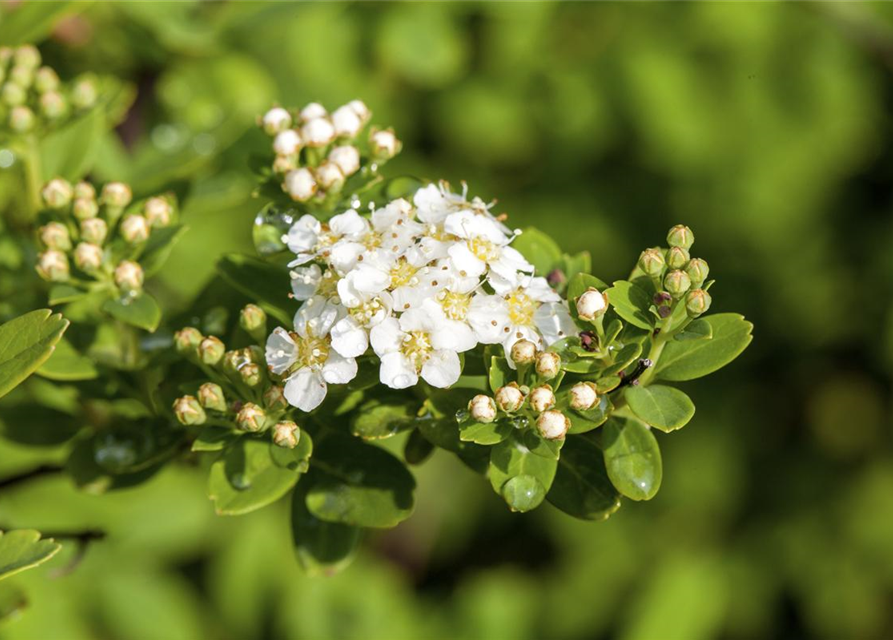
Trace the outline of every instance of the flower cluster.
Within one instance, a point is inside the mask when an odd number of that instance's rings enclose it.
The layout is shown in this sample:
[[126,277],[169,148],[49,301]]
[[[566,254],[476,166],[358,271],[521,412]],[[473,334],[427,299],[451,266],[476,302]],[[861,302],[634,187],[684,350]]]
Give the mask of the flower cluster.
[[272,168],[281,180],[282,188],[295,202],[320,202],[337,198],[349,178],[365,171],[375,173],[379,166],[399,153],[402,145],[391,129],[369,128],[365,135],[372,113],[362,101],[354,100],[330,113],[319,103],[311,103],[299,110],[290,111],[281,107],[274,107],[263,116],[259,123],[265,132],[273,138],[272,146],[276,155]]
[[368,218],[351,209],[323,223],[307,214],[295,222],[283,240],[297,257],[290,263],[294,299],[305,301],[295,316],[294,331],[277,328],[268,339],[265,353],[272,374],[285,378],[285,396],[289,403],[305,412],[315,409],[326,396],[327,384],[345,384],[357,374],[357,360],[371,349],[380,360],[380,381],[396,390],[416,385],[420,378],[433,387],[444,388],[455,384],[462,372],[460,354],[480,345],[502,345],[511,366],[514,346],[523,339],[540,349],[577,332],[565,302],[510,243],[519,232],[509,230],[481,199],[451,192],[445,183],[419,188],[411,201],[399,199],[372,210]]
[[0,115],[4,124],[12,133],[23,134],[44,126],[60,123],[74,112],[89,109],[97,102],[97,84],[94,77],[87,75],[79,78],[67,85],[63,84],[54,70],[47,66],[41,66],[41,56],[38,50],[29,44],[14,48],[0,47]]
[[[64,179],[57,178],[48,182],[43,188],[41,194],[46,210],[43,214],[46,223],[38,229],[39,242],[45,249],[38,255],[36,270],[45,281],[81,285],[91,281],[113,285],[124,295],[137,295],[142,289],[144,273],[138,260],[150,237],[152,230],[170,226],[174,221],[176,213],[175,201],[172,195],[155,196],[137,203],[132,203],[132,190],[127,184],[117,182],[107,183],[98,195],[94,186],[86,181],[73,186]],[[78,272],[73,275],[70,265],[72,261]]]
[[683,300],[689,317],[698,317],[709,309],[712,300],[707,290],[711,284],[707,280],[709,268],[705,260],[691,257],[690,250],[694,242],[694,236],[690,228],[683,225],[675,225],[668,233],[667,240],[669,248],[665,250],[661,248],[650,248],[641,253],[637,266],[638,270],[652,279],[658,293],[655,297],[655,304],[660,317],[665,318],[670,315],[673,301]]

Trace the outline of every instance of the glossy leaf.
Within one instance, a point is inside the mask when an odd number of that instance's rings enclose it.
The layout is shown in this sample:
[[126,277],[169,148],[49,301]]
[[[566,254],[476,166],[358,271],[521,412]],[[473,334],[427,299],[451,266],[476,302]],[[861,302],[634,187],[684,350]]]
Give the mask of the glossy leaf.
[[563,259],[563,267],[565,277],[571,280],[578,274],[583,273],[589,273],[591,270],[591,254],[587,251],[583,251],[573,255],[564,254]]
[[0,398],[23,381],[50,357],[69,323],[60,314],[52,315],[52,311],[44,309],[31,312],[0,325]]
[[41,376],[52,380],[63,381],[77,381],[95,379],[98,375],[98,371],[90,358],[80,353],[63,336],[57,344],[53,354],[36,372]]
[[650,330],[654,325],[654,316],[648,311],[652,303],[651,298],[646,290],[628,281],[616,281],[606,292],[609,302],[619,316],[627,322],[637,327]]
[[205,426],[201,430],[196,438],[193,442],[191,448],[192,452],[210,452],[221,451],[239,438],[242,434],[227,428],[215,426]]
[[622,495],[634,500],[648,500],[654,497],[660,487],[662,476],[662,462],[658,444],[648,426],[636,419],[614,416],[606,422],[601,432],[604,461],[608,476],[613,484]]
[[236,254],[230,254],[222,258],[217,264],[218,271],[227,282],[245,295],[255,300],[266,303],[279,310],[288,310],[292,305],[287,297],[291,289],[291,281],[286,267],[263,261],[253,257]]
[[97,106],[58,129],[41,138],[40,145],[42,180],[47,181],[55,177],[62,177],[72,182],[82,179],[89,172],[93,165],[106,128],[105,113]]
[[159,271],[167,260],[175,245],[187,231],[188,227],[181,225],[176,225],[157,229],[153,229],[139,257],[139,261],[147,278]]
[[592,439],[585,437],[568,437],[562,451],[555,477],[547,498],[551,504],[567,514],[580,519],[598,521],[606,519],[621,507],[620,495],[608,477],[602,452]]
[[303,570],[309,575],[332,575],[350,564],[356,553],[362,532],[360,528],[340,523],[321,520],[309,511],[306,504],[307,487],[302,482],[294,491],[291,503],[291,517],[292,537],[297,559]]
[[[568,408],[565,412],[568,417],[571,421],[571,427],[568,432],[570,434],[581,434],[592,430],[604,424],[610,414],[613,410],[613,406],[609,398],[606,393],[602,392],[599,397],[598,402],[594,407],[588,410],[577,410]],[[562,390],[558,396],[559,406],[567,406],[569,403],[568,398],[569,390]]]
[[512,511],[524,512],[532,510],[542,503],[553,481],[557,466],[557,459],[535,454],[522,441],[520,436],[514,433],[511,437],[491,448],[490,461],[487,474],[493,488],[506,502]]
[[474,420],[469,420],[459,424],[459,438],[464,442],[471,442],[482,445],[492,445],[503,441],[511,434],[514,429],[509,423],[504,420],[497,421],[487,424],[475,422]]
[[397,398],[371,399],[361,404],[354,412],[354,416],[351,422],[351,430],[353,434],[367,440],[383,439],[391,437],[403,431],[413,428],[416,415],[416,410],[413,403]]
[[419,429],[415,429],[410,434],[406,441],[404,448],[404,458],[408,464],[415,465],[421,464],[427,460],[434,451],[434,445],[423,435]]
[[656,366],[655,376],[660,379],[671,381],[683,381],[695,379],[709,374],[721,368],[736,358],[751,342],[753,325],[740,315],[732,313],[725,313],[707,317],[703,319],[711,325],[712,337],[708,339],[679,341],[671,341],[667,343]]
[[491,356],[491,361],[488,374],[490,390],[494,393],[500,388],[504,386],[508,380],[513,379],[515,374],[504,357],[496,356]]
[[600,375],[606,377],[615,375],[626,369],[642,355],[643,348],[642,344],[633,342],[625,345],[614,353],[614,364],[605,368]]
[[67,284],[55,284],[49,289],[48,300],[48,304],[54,306],[74,301],[82,298],[87,295],[87,292]]
[[50,559],[61,549],[61,545],[50,539],[40,539],[41,534],[34,530],[23,529],[0,532],[0,579],[8,577],[23,570],[34,567]]
[[689,397],[682,391],[672,387],[656,384],[647,386],[628,386],[624,393],[628,405],[633,412],[646,423],[665,432],[669,432],[680,428],[689,422],[695,413],[695,406]]
[[135,298],[126,300],[116,299],[108,299],[102,306],[102,310],[116,319],[133,326],[152,332],[156,331],[161,319],[161,310],[154,298],[148,293],[143,292]]
[[546,275],[560,264],[563,255],[561,250],[555,241],[545,233],[533,227],[528,227],[513,241],[512,246],[517,250],[535,267],[538,274]]
[[674,336],[674,340],[681,341],[707,339],[712,338],[713,334],[713,325],[704,318],[698,318],[689,323],[684,329]]

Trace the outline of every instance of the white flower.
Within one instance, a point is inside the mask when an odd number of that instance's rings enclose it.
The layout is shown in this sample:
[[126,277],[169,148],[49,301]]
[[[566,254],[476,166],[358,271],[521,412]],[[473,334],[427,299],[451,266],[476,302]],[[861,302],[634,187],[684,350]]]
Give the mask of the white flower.
[[285,179],[285,189],[293,199],[302,202],[310,199],[317,192],[317,184],[312,172],[306,168],[300,168],[287,173]]
[[318,118],[323,118],[328,115],[326,109],[320,104],[315,102],[311,102],[302,109],[300,113],[300,117],[302,121],[307,121]]
[[328,159],[340,168],[345,177],[349,177],[358,171],[360,167],[360,155],[358,150],[354,147],[350,145],[344,145],[333,148],[328,155]]
[[290,129],[286,129],[276,134],[273,143],[273,148],[276,154],[283,156],[289,156],[298,152],[302,143],[301,139],[297,131]]
[[345,358],[331,347],[330,330],[343,313],[343,309],[321,298],[311,298],[301,308],[295,316],[295,331],[291,334],[278,326],[269,337],[266,346],[266,360],[271,372],[277,375],[287,374],[284,389],[285,399],[292,405],[305,412],[310,412],[322,403],[327,393],[327,384],[345,384],[355,377],[358,367],[354,358]]
[[535,269],[517,250],[507,246],[511,239],[502,230],[494,219],[465,210],[449,214],[443,224],[445,231],[463,240],[452,245],[448,252],[457,269],[473,276],[483,275],[488,269],[508,282],[516,282],[518,272],[532,273]]
[[607,303],[606,296],[591,286],[587,291],[582,294],[576,299],[575,303],[577,311],[580,317],[585,320],[593,320],[604,314],[607,308]]
[[349,102],[346,106],[350,107],[363,123],[367,122],[371,117],[371,112],[363,101],[356,99]]
[[263,117],[262,123],[264,131],[269,135],[274,135],[290,127],[292,120],[290,115],[286,109],[279,107],[274,107],[267,112]]
[[345,105],[335,110],[332,116],[332,121],[336,136],[343,137],[355,137],[364,124],[359,114],[349,105]]
[[301,138],[308,146],[315,147],[323,147],[327,145],[334,139],[336,134],[335,129],[330,121],[325,118],[322,117],[309,120],[301,127]]

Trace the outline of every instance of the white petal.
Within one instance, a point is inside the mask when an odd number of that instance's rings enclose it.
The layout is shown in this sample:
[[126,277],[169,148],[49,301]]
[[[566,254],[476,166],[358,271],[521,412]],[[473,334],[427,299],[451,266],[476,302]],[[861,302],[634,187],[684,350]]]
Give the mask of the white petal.
[[449,233],[465,239],[480,237],[497,244],[507,244],[509,240],[491,218],[466,210],[449,214],[444,221],[444,229]]
[[404,332],[419,331],[432,332],[436,326],[435,319],[431,317],[428,313],[421,309],[410,309],[402,314],[399,321],[400,329]]
[[549,302],[541,305],[534,314],[534,321],[537,327],[543,335],[547,345],[551,345],[555,342],[569,336],[577,335],[578,330],[569,312],[564,304]]
[[332,217],[329,224],[331,230],[337,237],[348,237],[352,239],[356,239],[360,238],[368,232],[370,227],[368,221],[360,216],[355,210],[351,209],[343,213]]
[[372,266],[364,264],[359,264],[356,268],[349,273],[345,278],[350,280],[353,286],[357,291],[371,293],[377,293],[382,291],[387,288],[390,283],[390,274]]
[[477,340],[474,333],[469,325],[460,321],[446,319],[439,323],[436,329],[431,333],[432,345],[435,349],[444,349],[456,352],[463,352],[474,348],[477,344]]
[[274,374],[279,375],[285,371],[295,363],[297,355],[296,352],[296,345],[288,333],[282,327],[277,327],[269,336],[266,343],[265,354],[265,358],[268,366]]
[[314,264],[307,267],[299,267],[294,269],[290,272],[292,288],[295,299],[303,301],[308,299],[316,293],[321,277],[322,271],[318,265]]
[[486,271],[487,265],[473,254],[464,242],[460,242],[452,245],[448,251],[449,256],[452,260],[454,269],[461,275],[471,277],[478,277]]
[[356,266],[358,257],[364,253],[367,249],[364,245],[356,242],[344,241],[340,241],[331,247],[328,257],[328,262],[341,274],[346,274]]
[[413,201],[417,208],[417,214],[419,219],[428,224],[439,224],[445,218],[449,208],[439,188],[434,183],[420,189],[414,194]]
[[365,329],[359,325],[353,317],[347,315],[336,323],[333,327],[331,332],[332,340],[331,347],[341,355],[348,358],[353,358],[358,357],[366,351],[369,345],[369,338]]
[[332,384],[345,384],[351,381],[356,375],[358,370],[358,366],[354,358],[350,357],[344,357],[336,351],[332,350],[329,354],[328,358],[322,369],[322,376],[325,381]]
[[382,357],[386,354],[399,351],[402,343],[403,333],[396,318],[391,317],[386,319],[371,329],[370,334],[370,339],[373,349],[378,356]]
[[478,294],[472,299],[467,317],[468,322],[474,331],[477,338],[483,344],[494,344],[502,342],[506,336],[505,328],[509,325],[508,307],[504,299],[497,295]]
[[382,358],[381,356],[380,381],[392,389],[401,389],[413,386],[418,382],[418,376],[415,370],[411,366],[407,358],[402,353],[396,352],[385,354]]
[[320,374],[308,368],[303,368],[285,380],[284,394],[288,403],[305,412],[310,412],[321,404],[325,398],[327,391],[327,386]]
[[332,327],[344,313],[344,309],[320,296],[315,296],[305,302],[295,315],[295,331],[304,338],[311,336],[322,337],[328,334]]
[[526,293],[533,299],[542,302],[558,302],[562,298],[551,287],[546,279],[542,277],[532,277],[524,284]]
[[287,235],[287,244],[290,250],[297,254],[309,252],[315,247],[319,231],[321,226],[318,220],[313,216],[308,214],[303,216],[291,226]]
[[432,353],[430,358],[423,365],[421,374],[423,379],[434,387],[443,388],[449,387],[459,379],[461,372],[461,367],[459,357],[455,352],[447,350],[440,350]]

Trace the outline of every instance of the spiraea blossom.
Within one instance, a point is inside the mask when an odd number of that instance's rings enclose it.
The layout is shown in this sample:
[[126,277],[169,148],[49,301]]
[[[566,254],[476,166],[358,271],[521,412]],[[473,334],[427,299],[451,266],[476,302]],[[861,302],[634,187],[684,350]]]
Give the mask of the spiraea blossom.
[[296,315],[294,331],[277,328],[267,341],[267,357],[272,373],[285,377],[285,397],[292,405],[309,412],[323,401],[329,384],[344,384],[357,372],[356,358],[376,357],[382,383],[396,390],[413,386],[421,380],[433,387],[446,388],[456,383],[462,371],[460,354],[481,345],[501,345],[511,366],[513,344],[526,339],[541,349],[577,332],[566,303],[511,244],[519,232],[509,229],[482,200],[451,192],[446,183],[420,188],[411,199],[398,199],[380,207],[373,207],[367,216],[351,208],[323,222],[308,214],[295,221],[282,240],[296,257],[290,262],[293,298],[304,303]]

